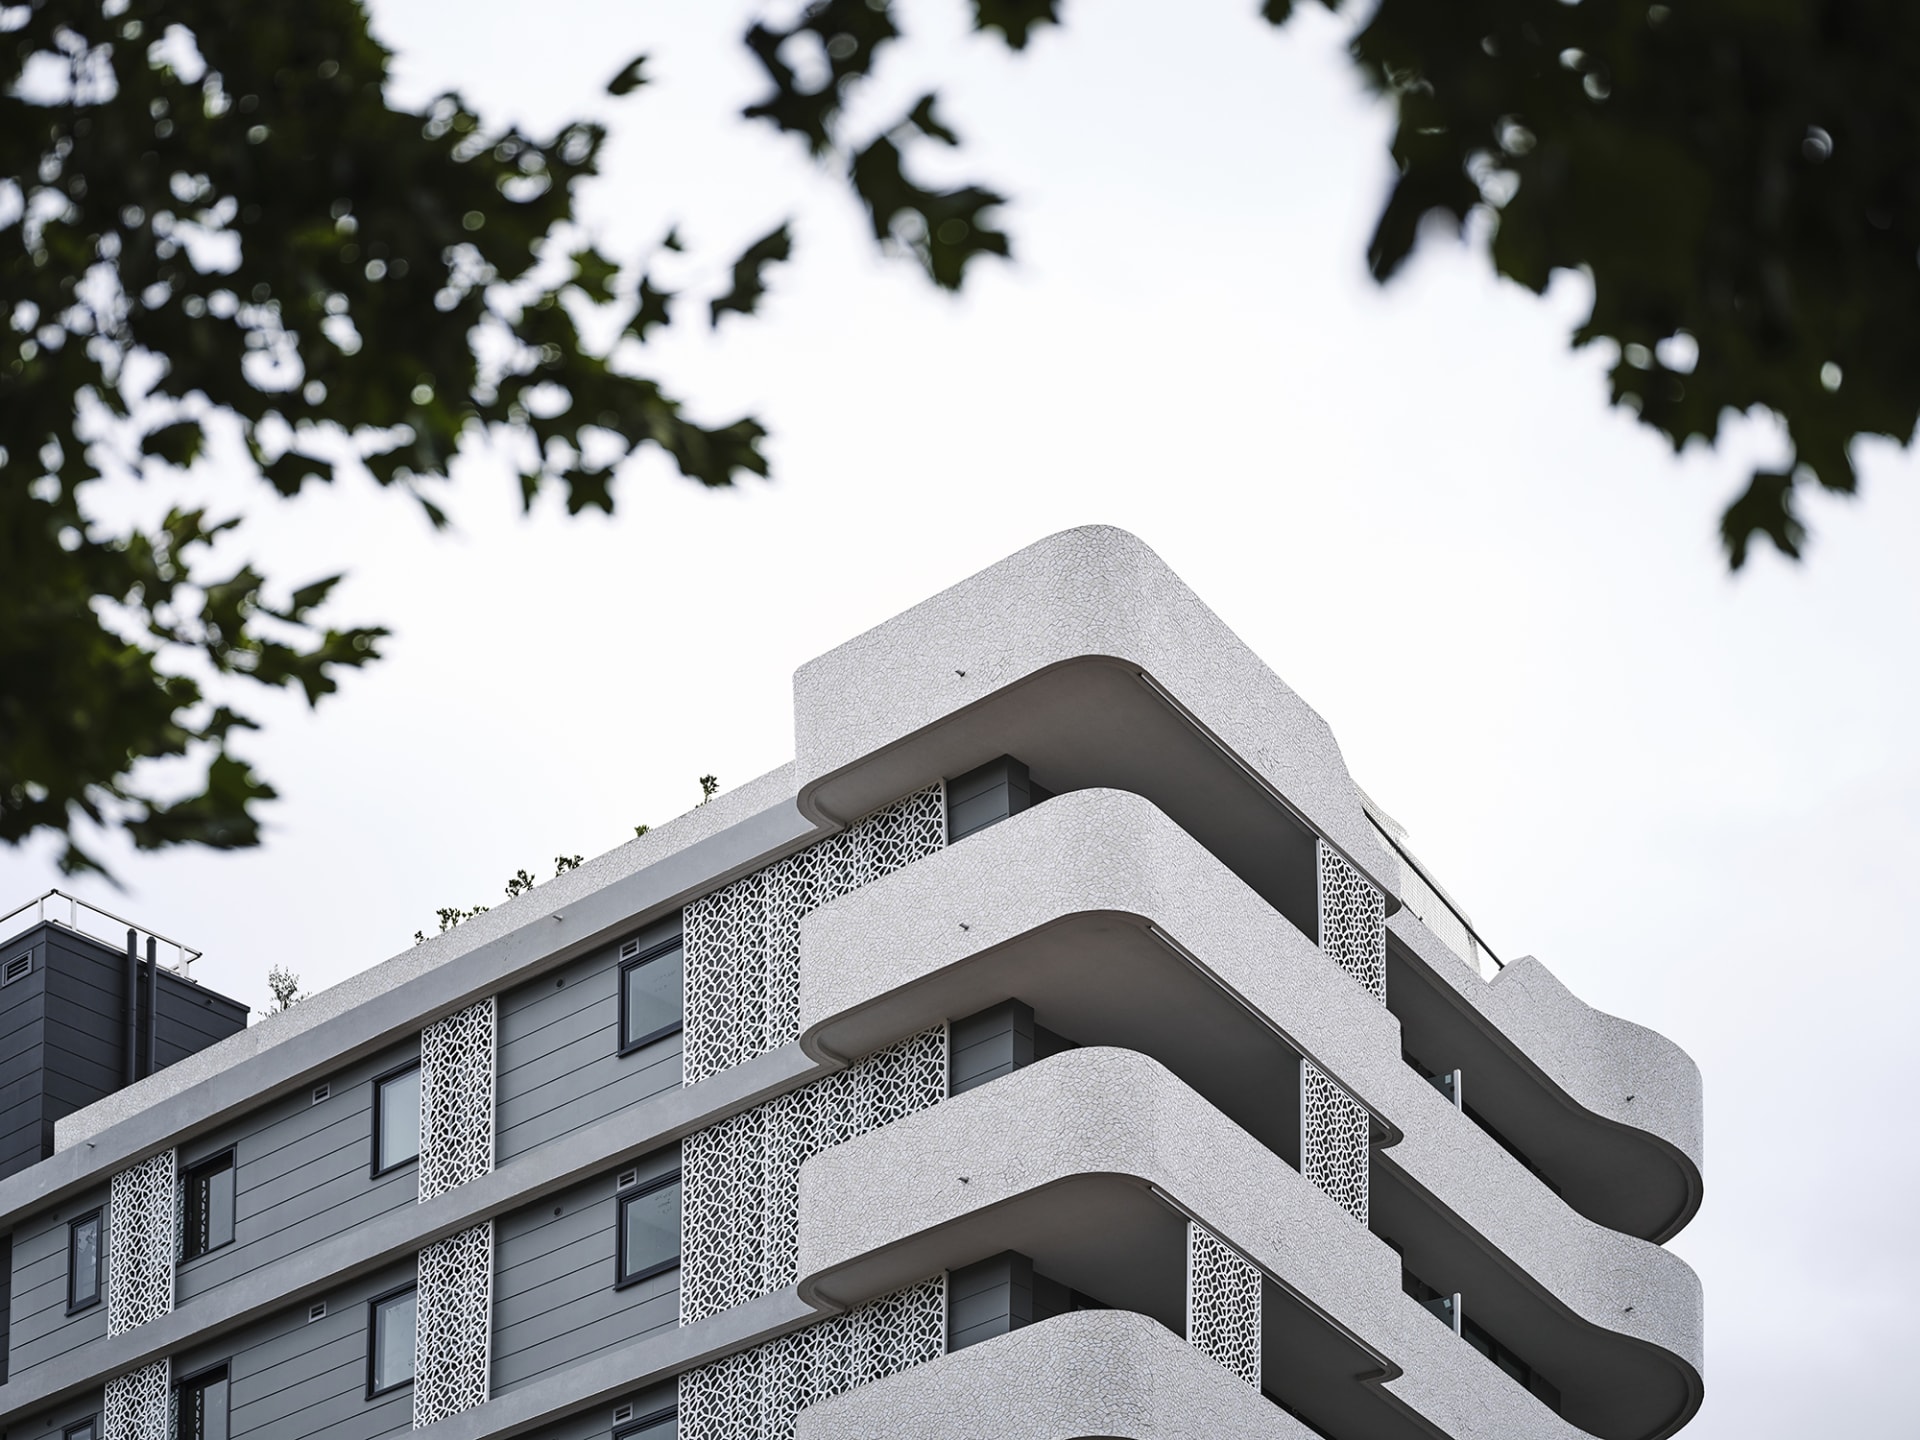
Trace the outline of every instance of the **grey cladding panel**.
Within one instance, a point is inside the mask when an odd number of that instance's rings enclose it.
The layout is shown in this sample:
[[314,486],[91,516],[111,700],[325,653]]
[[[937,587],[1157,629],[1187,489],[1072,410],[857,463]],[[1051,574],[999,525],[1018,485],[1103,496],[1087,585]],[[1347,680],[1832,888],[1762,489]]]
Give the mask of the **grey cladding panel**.
[[27,1168],[42,1158],[44,1103],[41,1076],[44,1064],[42,1021],[46,978],[44,946],[15,943],[0,950],[0,964],[27,955],[32,969],[13,983],[0,987],[0,1178]]
[[[498,1395],[652,1331],[678,1325],[678,1270],[616,1290],[617,1175],[610,1173],[498,1220],[496,1231],[493,1389]],[[661,1150],[634,1165],[640,1184],[678,1168],[678,1146]]]
[[105,1338],[105,1303],[100,1303],[71,1317],[67,1314],[69,1221],[97,1208],[106,1210],[107,1192],[103,1187],[26,1221],[14,1231],[11,1301],[11,1373],[16,1376],[28,1369]]
[[[676,1033],[629,1055],[619,1055],[618,945],[592,952],[558,971],[506,993],[501,1000],[497,1154],[501,1162],[682,1083],[681,1038]],[[640,937],[645,945],[678,932],[677,913],[668,923],[649,927]]]
[[1034,1319],[1034,1274],[1031,1259],[1017,1252],[1008,1251],[950,1272],[949,1281],[948,1350],[955,1351],[1030,1324]]
[[323,1436],[325,1440],[365,1440],[411,1430],[412,1388],[404,1387],[373,1400],[366,1398],[368,1303],[372,1297],[411,1281],[414,1267],[406,1264],[356,1281],[326,1295],[327,1314],[309,1323],[307,1301],[234,1334],[206,1343],[173,1358],[175,1378],[222,1363],[229,1367],[232,1439],[295,1440]]
[[287,1096],[186,1147],[180,1156],[183,1168],[231,1147],[235,1153],[235,1243],[181,1265],[176,1278],[177,1294],[182,1302],[227,1281],[237,1279],[390,1211],[418,1203],[416,1167],[407,1164],[376,1179],[370,1178],[373,1079],[417,1056],[417,1046],[411,1043],[381,1053],[329,1078],[329,1098],[315,1105],[307,1088]]
[[[674,1409],[677,1398],[676,1383],[670,1380],[626,1396],[611,1404],[600,1404],[570,1416],[554,1420],[534,1433],[538,1440],[608,1440],[609,1436],[624,1435],[636,1420]],[[677,1424],[670,1417],[662,1425],[649,1427],[632,1440],[677,1440]],[[617,1423],[612,1419],[615,1413],[624,1413],[629,1417]]]
[[1032,784],[1026,765],[1010,756],[1003,756],[946,782],[949,843],[953,843],[1027,809],[1046,794]]
[[951,1023],[950,1095],[958,1095],[1031,1064],[1035,1059],[1035,1026],[1033,1008],[1017,1000],[1010,1000]]

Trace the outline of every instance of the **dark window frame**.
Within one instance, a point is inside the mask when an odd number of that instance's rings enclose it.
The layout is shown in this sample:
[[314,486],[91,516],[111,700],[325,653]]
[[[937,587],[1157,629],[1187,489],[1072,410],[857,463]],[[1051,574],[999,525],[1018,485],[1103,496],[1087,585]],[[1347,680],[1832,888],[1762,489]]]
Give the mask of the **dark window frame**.
[[[69,1221],[67,1293],[67,1314],[73,1315],[100,1305],[104,1298],[104,1253],[107,1239],[104,1207],[97,1207],[89,1213],[75,1217]],[[75,1281],[75,1238],[79,1227],[92,1222],[97,1227],[94,1249],[92,1297],[84,1301],[76,1301]]]
[[62,1440],[99,1440],[99,1416],[97,1412],[67,1424],[62,1431]]
[[[381,1306],[408,1294],[417,1295],[418,1283],[415,1279],[373,1296],[367,1301],[366,1340],[366,1382],[365,1399],[370,1400],[391,1395],[415,1383],[417,1377],[413,1374],[383,1387],[377,1386],[376,1363],[377,1357],[379,1312]],[[416,1301],[416,1331],[418,1322],[417,1299]]]
[[680,1243],[672,1257],[655,1263],[638,1272],[627,1274],[626,1235],[625,1217],[627,1204],[683,1181],[682,1169],[677,1167],[669,1172],[616,1192],[616,1275],[615,1290],[625,1289],[680,1267],[684,1252],[684,1190]]
[[618,970],[617,996],[619,1009],[619,1056],[624,1056],[684,1030],[685,1007],[684,998],[684,956],[682,962],[682,999],[681,1015],[677,1020],[636,1037],[627,1035],[628,1016],[627,993],[628,976],[639,968],[662,958],[673,951],[684,949],[684,933],[676,934],[653,945],[621,963]]
[[418,1160],[418,1149],[410,1156],[381,1167],[381,1138],[383,1118],[383,1091],[387,1084],[403,1075],[420,1069],[420,1059],[416,1057],[376,1076],[372,1080],[370,1168],[369,1177],[375,1179],[393,1173]]
[[226,1433],[231,1435],[231,1388],[230,1359],[202,1368],[184,1376],[174,1383],[172,1396],[173,1414],[173,1432],[177,1440],[198,1440],[195,1436],[189,1434],[185,1428],[181,1406],[187,1392],[217,1377],[228,1386],[227,1400],[228,1406]]
[[[235,1237],[232,1233],[224,1240],[200,1250],[189,1249],[197,1229],[195,1222],[194,1184],[204,1175],[224,1172],[233,1177],[235,1207],[237,1213],[237,1155],[233,1146],[203,1157],[182,1171],[181,1246],[180,1263],[186,1263],[225,1248],[234,1243]],[[232,1217],[237,1230],[237,1214]]]
[[629,1440],[666,1421],[677,1419],[678,1408],[676,1403],[641,1415],[629,1423],[624,1423],[613,1432],[612,1440]]

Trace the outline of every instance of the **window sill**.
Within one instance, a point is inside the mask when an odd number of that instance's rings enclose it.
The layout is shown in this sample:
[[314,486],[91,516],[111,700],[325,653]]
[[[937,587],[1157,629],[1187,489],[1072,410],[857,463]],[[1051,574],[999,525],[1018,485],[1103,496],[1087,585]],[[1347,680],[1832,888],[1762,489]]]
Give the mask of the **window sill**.
[[616,1053],[620,1057],[625,1057],[651,1046],[664,1039],[684,1033],[684,1024],[674,1024],[649,1033],[620,1047]]
[[680,1268],[681,1258],[677,1256],[671,1260],[659,1263],[628,1277],[618,1280],[613,1288],[618,1291],[630,1288]]
[[176,1269],[183,1269],[202,1259],[219,1253],[231,1247],[237,1242],[232,1238],[217,1245],[189,1256],[182,1257],[177,1263]]

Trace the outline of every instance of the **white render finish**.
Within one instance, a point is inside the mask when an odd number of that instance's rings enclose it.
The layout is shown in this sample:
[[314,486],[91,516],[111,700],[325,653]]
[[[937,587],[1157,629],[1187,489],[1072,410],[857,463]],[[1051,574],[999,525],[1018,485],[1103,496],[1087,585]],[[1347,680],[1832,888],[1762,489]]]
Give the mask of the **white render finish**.
[[[272,1331],[281,1356],[301,1351],[288,1317],[418,1279],[414,1423],[453,1440],[605,1435],[608,1406],[677,1385],[686,1440],[1307,1437],[1306,1415],[1333,1440],[1663,1440],[1701,1400],[1701,1296],[1695,1275],[1661,1245],[1700,1204],[1701,1079],[1676,1045],[1584,1005],[1530,957],[1485,980],[1400,899],[1403,866],[1381,840],[1327,726],[1134,537],[1092,526],[1046,539],[804,666],[795,677],[795,762],[60,1122],[55,1157],[0,1183],[0,1227],[39,1248],[75,1209],[145,1194],[174,1254],[174,1167],[232,1142],[242,1196],[275,1137],[243,1127],[269,1104],[307,1112],[307,1087],[335,1079],[327,1152],[356,1157],[329,1182],[365,1219],[252,1269],[239,1249],[199,1261],[174,1308],[172,1263],[141,1269],[139,1315],[38,1359],[0,1384],[0,1429],[52,1424],[103,1398],[132,1440],[163,1440],[169,1386]],[[403,1064],[415,1043],[423,1066],[419,1195],[387,1210],[339,1076]],[[618,1010],[620,945],[677,930],[685,959],[686,1033],[579,1051]],[[613,1249],[620,1188],[674,1177],[684,1195],[679,1266],[629,1275]],[[1501,1363],[1413,1296],[1459,1292]],[[389,1433],[355,1394],[314,1439]],[[1472,1116],[1426,1078],[1458,1068]],[[961,1319],[961,1301],[1003,1304],[997,1320]],[[1001,811],[949,810],[989,792]]]
[[[796,779],[802,811],[840,824],[911,788],[910,766],[950,774],[999,753],[1016,753],[1037,767],[1038,757],[1002,731],[983,752],[971,737],[992,705],[1016,703],[1029,690],[1045,690],[1053,703],[1061,670],[1119,669],[1129,676],[1118,692],[1152,701],[1158,691],[1389,895],[1398,895],[1398,861],[1377,837],[1327,723],[1287,686],[1138,538],[1112,527],[1089,526],[1052,535],[802,666],[795,676]],[[1065,742],[1086,754],[1108,740],[1083,712]],[[1120,726],[1132,716],[1108,708],[1103,724]],[[1077,673],[1072,681],[1101,682]]]
[[[1062,796],[809,916],[802,925],[802,1046],[824,1057],[867,1052],[946,1014],[964,1014],[1012,986],[1038,1005],[1040,995],[1082,996],[1093,1024],[1119,1019],[1087,973],[1095,963],[1109,976],[1121,962],[1108,939],[1098,956],[1071,938],[1110,916],[1132,941],[1128,956],[1165,951],[1148,926],[1200,961],[1199,973],[1228,991],[1366,1104],[1383,1127],[1393,1124],[1374,1089],[1404,1085],[1397,1023],[1222,863],[1148,802],[1122,791],[1089,790]],[[1663,1147],[1698,1155],[1700,1081],[1691,1061],[1665,1037],[1584,1006],[1532,959],[1514,963],[1492,986],[1482,981],[1403,912],[1388,919],[1392,933],[1420,937],[1492,1035],[1529,1057],[1585,1120],[1628,1126]],[[1128,968],[1127,984],[1147,984],[1144,969]],[[1408,1091],[1426,1108],[1426,1086]],[[1163,1017],[1167,1004],[1140,1007]]]
[[[1428,1347],[1430,1332],[1454,1338],[1401,1290],[1398,1257],[1328,1198],[1156,1062],[1129,1050],[1081,1049],[1054,1056],[1005,1079],[827,1152],[802,1167],[801,1296],[846,1305],[893,1288],[901,1275],[1004,1248],[1023,1250],[1065,1272],[1105,1263],[1142,1270],[1156,1207],[1194,1218],[1232,1241],[1279,1286],[1375,1356],[1395,1397],[1448,1435],[1565,1436],[1581,1434],[1516,1386],[1480,1386],[1472,1379],[1483,1360],[1464,1345]],[[1699,1384],[1698,1295],[1684,1266],[1653,1246],[1642,1246],[1646,1263],[1634,1266],[1626,1250],[1575,1276],[1589,1292],[1572,1298],[1591,1311],[1618,1314],[1625,1303],[1665,1313],[1653,1323],[1691,1330],[1682,1353],[1621,1345],[1644,1361],[1630,1372],[1635,1392],[1613,1397],[1622,1406],[1662,1415]]]
[[1313,1440],[1311,1432],[1244,1382],[1148,1317],[1125,1311],[1083,1311],[1049,1319],[812,1406],[799,1417],[798,1440],[1079,1440],[1079,1436],[1132,1440]]

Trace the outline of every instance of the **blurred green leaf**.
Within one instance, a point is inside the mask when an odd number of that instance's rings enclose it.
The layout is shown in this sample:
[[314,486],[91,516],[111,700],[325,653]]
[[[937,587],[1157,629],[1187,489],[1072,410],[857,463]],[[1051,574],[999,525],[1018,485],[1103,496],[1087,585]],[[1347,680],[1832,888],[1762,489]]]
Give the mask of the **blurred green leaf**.
[[728,292],[710,302],[711,322],[717,328],[721,315],[731,312],[752,314],[765,292],[764,273],[766,265],[789,260],[792,248],[788,224],[784,223],[751,244],[732,267],[732,284]]

